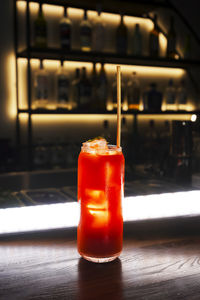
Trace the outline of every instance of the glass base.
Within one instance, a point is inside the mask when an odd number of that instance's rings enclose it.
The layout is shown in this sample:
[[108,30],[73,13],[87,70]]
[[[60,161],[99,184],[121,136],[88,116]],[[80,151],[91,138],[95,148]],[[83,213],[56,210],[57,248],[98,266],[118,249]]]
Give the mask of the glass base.
[[113,256],[100,258],[101,257],[92,257],[84,255],[82,255],[83,258],[91,262],[98,263],[105,263],[110,262],[116,259],[120,254],[121,253],[118,253],[114,255]]

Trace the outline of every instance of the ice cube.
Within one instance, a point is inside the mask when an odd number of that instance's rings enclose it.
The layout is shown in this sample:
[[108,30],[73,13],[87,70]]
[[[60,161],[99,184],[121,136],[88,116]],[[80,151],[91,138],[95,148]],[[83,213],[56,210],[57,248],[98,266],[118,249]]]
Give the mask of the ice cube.
[[92,217],[91,227],[98,229],[96,228],[104,228],[108,225],[109,219],[109,214],[108,210],[94,210],[90,209],[89,211]]
[[95,139],[91,141],[86,141],[88,142],[83,143],[84,147],[91,148],[93,151],[93,149],[98,150],[103,150],[108,149],[107,142],[104,138],[99,138],[101,139]]
[[105,210],[107,207],[107,203],[105,193],[104,191],[100,190],[86,189],[85,191],[85,195],[87,199],[87,205],[88,209],[97,210]]
[[100,190],[86,189],[85,194],[86,192],[87,202],[87,207],[88,211],[92,218],[91,222],[91,226],[98,228],[104,226],[108,223],[109,216],[108,207],[108,203],[106,200],[105,194],[104,191]]

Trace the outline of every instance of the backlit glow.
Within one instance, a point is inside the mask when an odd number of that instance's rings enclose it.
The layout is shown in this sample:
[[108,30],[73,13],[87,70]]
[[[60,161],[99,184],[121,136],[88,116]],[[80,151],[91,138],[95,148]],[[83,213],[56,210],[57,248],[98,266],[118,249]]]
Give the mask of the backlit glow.
[[198,115],[194,114],[191,116],[191,120],[192,122],[196,122],[197,118],[197,116]]
[[[61,228],[70,228],[78,226],[79,214],[79,204],[76,202],[70,202],[68,203],[60,204],[43,205],[15,208],[0,209],[0,234],[23,232]],[[150,195],[126,197],[123,202],[123,214],[124,222],[154,219],[163,218],[191,216],[200,215],[200,191],[191,191],[187,192],[167,193]]]
[[163,35],[165,34],[160,33],[159,36],[159,42],[163,57],[164,56],[166,55],[167,42],[167,38]]
[[7,101],[7,114],[11,120],[15,118],[17,113],[16,96],[16,78],[15,57],[14,53],[11,54],[7,55],[6,67],[6,71],[5,75],[7,80],[6,79],[7,85],[6,83],[7,91],[7,99],[3,99]]
[[[153,23],[150,19],[130,16],[125,16],[124,19],[124,23],[128,26],[132,26],[137,23],[141,26],[146,30],[150,31],[153,27]],[[44,15],[47,15],[51,17],[62,17],[63,15],[63,8],[64,7],[55,5],[43,4],[43,9]],[[120,15],[118,14],[108,13],[104,12],[100,15],[105,23],[115,25],[115,26],[119,24],[120,20]],[[74,19],[82,19],[83,17],[84,10],[82,9],[69,7],[68,10],[68,14],[69,18]],[[38,3],[30,2],[30,9],[33,14],[36,14],[38,11],[39,5]],[[17,1],[17,6],[20,12],[25,10],[26,5],[26,1]],[[97,17],[97,13],[96,11],[88,10],[88,17],[90,21],[94,21],[92,20]]]
[[[81,122],[93,123],[93,122],[98,120],[101,121],[105,119],[112,121],[116,121],[116,114],[111,115],[101,114],[83,114],[79,115],[70,113],[65,115],[57,114],[50,115],[46,114],[38,114],[32,115],[32,120],[36,122],[41,122],[41,124],[49,124],[49,121],[53,122],[64,123],[67,121],[76,123],[80,121]],[[180,120],[191,121],[191,117],[194,121],[194,114],[173,114],[149,114],[145,115],[138,115],[138,120],[147,120],[151,119],[160,120]],[[20,116],[20,120],[27,120],[28,118],[28,113],[20,113],[19,116]],[[110,103],[107,107],[108,110],[111,111],[113,110],[113,105]],[[133,115],[125,115],[128,120],[132,120],[133,119]]]
[[[119,66],[121,66],[121,70],[123,74],[130,75],[133,71],[137,72],[139,76],[149,77],[153,78],[160,77],[164,78],[169,79],[169,77],[175,78],[179,78],[185,74],[185,70],[180,68],[159,67],[147,66],[141,66],[123,65],[123,64]],[[113,76],[116,72],[116,65],[114,64],[105,64],[105,70],[109,73],[113,73]]]
[[22,109],[26,109],[28,108],[27,97],[27,59],[21,58],[17,60],[18,66],[18,88],[19,104],[19,108]]
[[[72,114],[66,115],[47,115],[43,114],[45,115],[32,115],[32,120],[35,121],[48,124],[50,119],[52,124],[52,122],[58,122],[62,123],[68,121],[76,123],[86,122],[88,123],[92,123],[95,121],[101,121],[105,119],[112,121],[116,120],[116,115],[108,115],[104,114],[100,115],[85,114],[81,115]],[[127,119],[131,119],[134,117],[130,116],[127,116]]]
[[158,120],[178,120],[176,121],[181,120],[190,121],[192,116],[192,114],[173,114],[175,115],[171,114],[155,114],[157,115],[152,114],[149,114],[145,115],[138,115],[138,120],[147,120],[151,119]]

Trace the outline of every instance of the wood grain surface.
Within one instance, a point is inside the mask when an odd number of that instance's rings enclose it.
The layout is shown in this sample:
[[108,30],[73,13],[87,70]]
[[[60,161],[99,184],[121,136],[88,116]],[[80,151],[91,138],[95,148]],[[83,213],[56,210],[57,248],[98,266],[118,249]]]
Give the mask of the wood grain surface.
[[132,299],[151,299],[155,300],[170,299],[200,299],[200,237],[196,236],[178,237],[152,238],[148,237],[140,239],[129,233],[125,233],[123,252],[119,259],[107,264],[95,264],[86,261],[79,256],[76,249],[76,238],[75,233],[70,235],[56,236],[45,236],[32,238],[4,239],[0,240],[0,300],[47,299],[67,299],[88,300],[109,299],[113,300]]

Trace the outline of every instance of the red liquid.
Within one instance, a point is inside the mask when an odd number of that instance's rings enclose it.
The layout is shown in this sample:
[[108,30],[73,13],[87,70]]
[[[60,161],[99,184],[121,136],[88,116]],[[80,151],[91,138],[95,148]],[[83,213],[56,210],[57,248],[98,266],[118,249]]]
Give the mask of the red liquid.
[[78,201],[80,201],[81,214],[78,229],[78,250],[81,255],[92,258],[106,258],[118,256],[122,250],[123,230],[122,203],[121,202],[124,190],[124,157],[121,151],[118,152],[110,150],[112,154],[106,154],[102,155],[85,152],[80,152],[78,163]]

